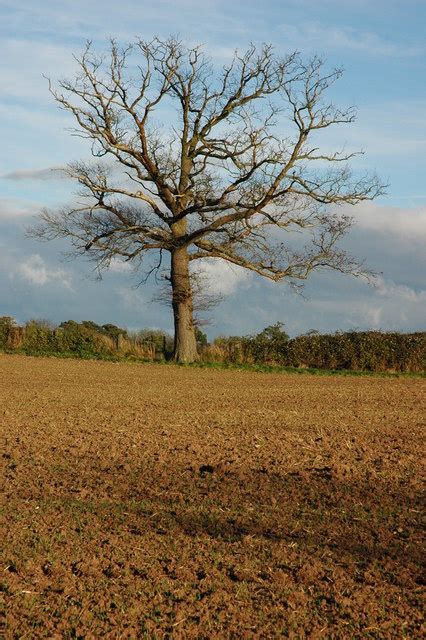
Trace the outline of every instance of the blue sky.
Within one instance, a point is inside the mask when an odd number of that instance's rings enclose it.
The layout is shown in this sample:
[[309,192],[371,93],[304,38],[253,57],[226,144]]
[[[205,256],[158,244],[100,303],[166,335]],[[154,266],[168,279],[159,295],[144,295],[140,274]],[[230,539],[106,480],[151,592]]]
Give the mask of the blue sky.
[[385,197],[349,210],[358,223],[344,244],[376,271],[381,272],[375,287],[334,273],[315,274],[306,287],[304,299],[292,293],[285,284],[274,284],[223,265],[206,265],[211,290],[223,295],[223,301],[211,315],[210,337],[220,334],[252,333],[280,319],[292,335],[312,329],[324,331],[372,328],[407,330],[423,329],[426,315],[425,261],[426,227],[426,0],[397,1],[331,0],[244,0],[184,0],[148,2],[144,0],[99,1],[0,0],[0,26],[1,62],[0,131],[3,151],[0,157],[0,315],[12,315],[21,322],[37,316],[59,322],[69,318],[111,322],[134,328],[151,326],[171,330],[171,318],[168,309],[152,302],[155,284],[134,288],[138,278],[118,263],[100,282],[93,280],[91,266],[83,261],[64,262],[59,253],[67,246],[62,242],[40,244],[25,237],[25,228],[41,208],[66,202],[72,195],[72,185],[65,180],[53,179],[49,169],[88,155],[88,146],[65,130],[73,124],[68,114],[57,109],[48,91],[44,75],[53,79],[72,75],[75,65],[72,55],[81,51],[87,38],[101,51],[111,35],[123,43],[139,37],[178,35],[190,44],[203,43],[218,65],[228,59],[236,48],[245,49],[250,42],[271,42],[281,54],[297,49],[307,56],[318,53],[332,66],[342,66],[346,73],[332,91],[332,99],[340,105],[357,104],[359,113],[355,124],[331,131],[326,143],[365,150],[355,167],[376,172],[389,186]]

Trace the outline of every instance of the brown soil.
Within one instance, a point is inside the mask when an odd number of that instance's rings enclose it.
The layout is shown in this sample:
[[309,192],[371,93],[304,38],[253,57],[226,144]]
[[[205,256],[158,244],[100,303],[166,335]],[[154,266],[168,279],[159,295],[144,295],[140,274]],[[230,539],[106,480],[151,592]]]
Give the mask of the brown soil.
[[2,588],[6,603],[6,638],[413,638],[422,635],[421,598],[420,460],[423,380],[312,376],[190,369],[168,366],[0,356],[0,420],[5,439],[5,552]]

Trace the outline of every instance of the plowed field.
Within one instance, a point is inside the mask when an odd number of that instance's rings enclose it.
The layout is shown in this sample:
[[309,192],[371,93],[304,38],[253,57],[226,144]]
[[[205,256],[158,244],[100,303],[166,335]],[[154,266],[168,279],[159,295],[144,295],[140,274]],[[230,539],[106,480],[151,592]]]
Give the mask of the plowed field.
[[5,551],[2,585],[6,605],[6,638],[413,638],[421,636],[421,602],[420,455],[425,383],[422,379],[269,374],[104,362],[0,356],[0,419],[3,437]]

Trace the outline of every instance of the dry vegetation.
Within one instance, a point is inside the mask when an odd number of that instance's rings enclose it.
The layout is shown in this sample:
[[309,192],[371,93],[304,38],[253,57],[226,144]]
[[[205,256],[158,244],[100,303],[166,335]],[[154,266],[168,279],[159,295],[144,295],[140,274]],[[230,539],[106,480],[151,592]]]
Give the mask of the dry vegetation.
[[170,366],[47,359],[5,355],[0,357],[0,417],[4,438],[6,540],[2,589],[6,602],[6,638],[374,638],[412,638],[421,636],[420,461],[423,379],[321,377],[191,369]]

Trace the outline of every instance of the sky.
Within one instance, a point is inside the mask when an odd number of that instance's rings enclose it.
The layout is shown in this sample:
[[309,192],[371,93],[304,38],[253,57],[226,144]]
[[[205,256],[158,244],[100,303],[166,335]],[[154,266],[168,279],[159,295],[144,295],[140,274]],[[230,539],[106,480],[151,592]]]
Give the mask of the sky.
[[330,272],[315,273],[306,285],[303,296],[296,294],[284,283],[277,284],[217,261],[204,265],[209,291],[222,297],[222,303],[209,313],[208,336],[253,334],[280,320],[291,336],[314,329],[324,332],[373,329],[405,331],[425,330],[426,309],[425,253],[426,237],[426,0],[251,0],[127,0],[98,2],[93,0],[0,0],[0,133],[3,151],[0,155],[0,316],[11,315],[20,323],[39,317],[57,323],[70,319],[116,324],[132,330],[149,327],[172,330],[171,310],[155,301],[155,280],[137,287],[141,279],[125,264],[115,261],[100,281],[96,279],[92,265],[81,259],[70,261],[62,256],[68,245],[64,240],[41,244],[25,234],[42,208],[60,206],[71,199],[75,186],[51,170],[87,156],[91,152],[86,142],[70,134],[71,115],[58,109],[49,92],[46,78],[72,77],[75,70],[74,54],[79,54],[89,38],[98,52],[105,49],[111,36],[123,44],[136,38],[176,35],[189,44],[203,44],[217,65],[223,65],[237,48],[243,52],[250,43],[270,42],[281,55],[297,49],[306,58],[318,53],[330,67],[344,67],[344,75],[333,88],[332,99],[337,105],[357,105],[357,122],[332,131],[324,142],[366,152],[356,161],[358,170],[377,172],[387,187],[385,196],[347,209],[357,222],[342,244],[378,274],[374,286],[357,279]]

